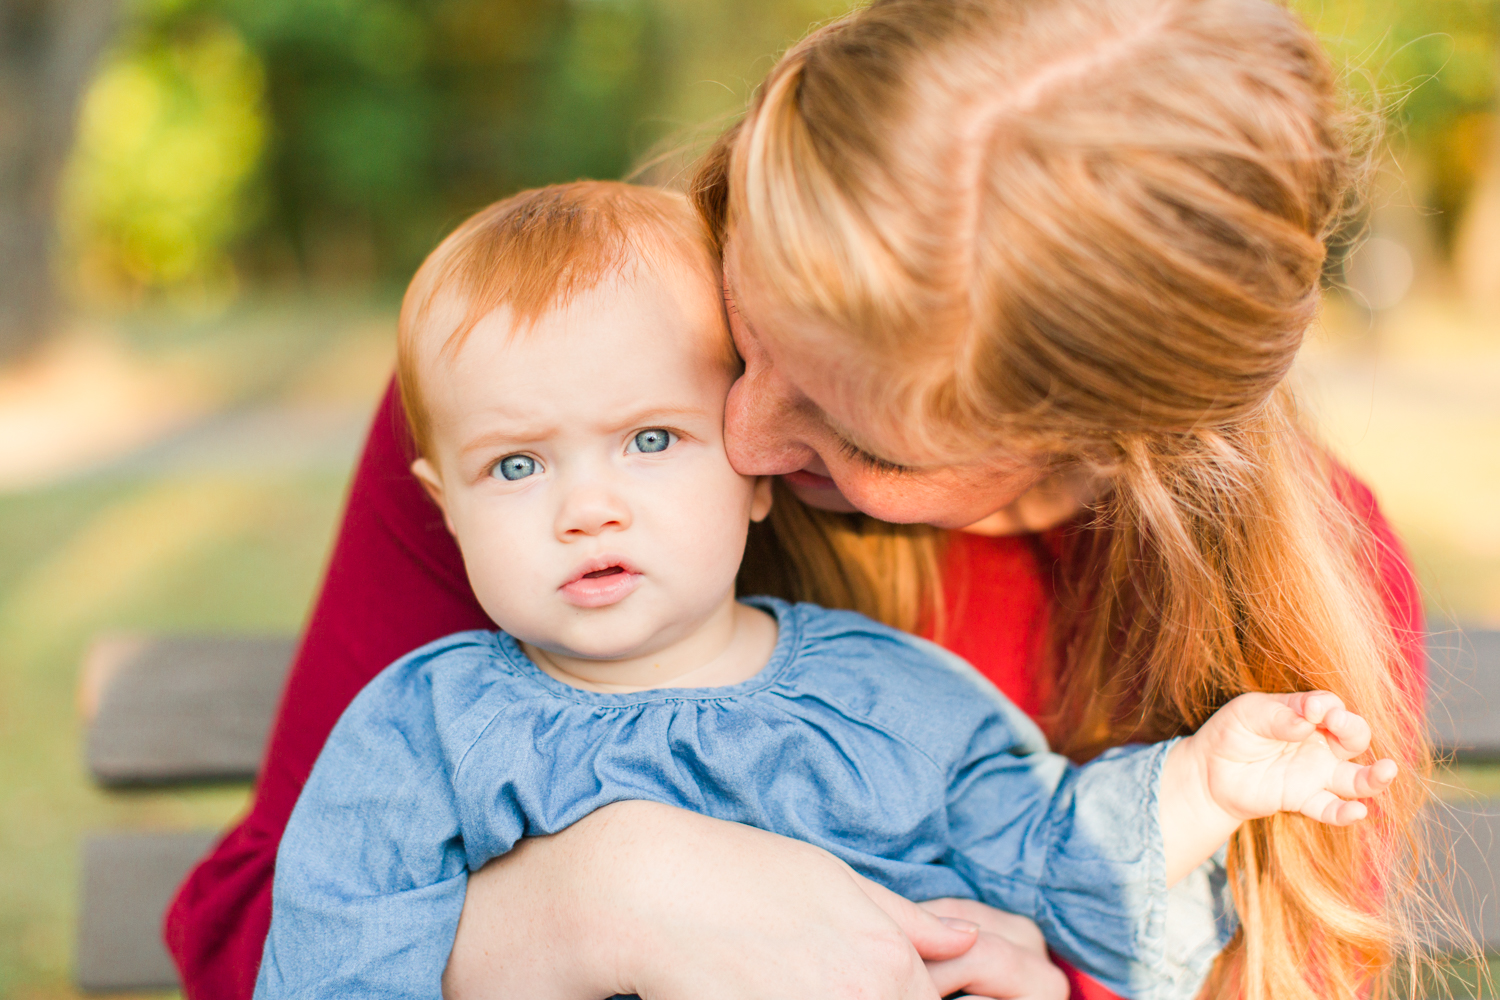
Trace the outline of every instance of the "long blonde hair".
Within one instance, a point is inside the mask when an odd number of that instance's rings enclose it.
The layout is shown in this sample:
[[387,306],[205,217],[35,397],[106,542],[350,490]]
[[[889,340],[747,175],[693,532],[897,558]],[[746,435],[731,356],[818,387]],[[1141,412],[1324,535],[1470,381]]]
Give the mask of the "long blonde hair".
[[[1337,830],[1288,814],[1246,824],[1231,841],[1228,866],[1242,928],[1216,967],[1204,995],[1284,1000],[1388,996],[1399,960],[1415,954],[1417,836],[1431,759],[1410,677],[1411,636],[1397,634],[1380,592],[1377,542],[1342,494],[1338,471],[1303,427],[1283,380],[1317,309],[1325,242],[1357,173],[1335,75],[1317,41],[1290,11],[1268,0],[879,0],[815,31],[787,52],[758,91],[747,116],[708,153],[694,186],[695,200],[718,240],[733,239],[743,268],[830,339],[820,346],[862,358],[870,419],[898,421],[936,456],[961,461],[999,445],[1098,476],[1108,487],[1062,551],[1050,650],[1059,696],[1049,727],[1057,745],[1080,760],[1119,743],[1189,732],[1237,692],[1328,688],[1368,718],[1376,735],[1371,753],[1396,759],[1403,776],[1362,825]],[[863,610],[908,628],[931,612],[940,533],[803,511],[783,498],[781,517],[747,559],[746,582]]]

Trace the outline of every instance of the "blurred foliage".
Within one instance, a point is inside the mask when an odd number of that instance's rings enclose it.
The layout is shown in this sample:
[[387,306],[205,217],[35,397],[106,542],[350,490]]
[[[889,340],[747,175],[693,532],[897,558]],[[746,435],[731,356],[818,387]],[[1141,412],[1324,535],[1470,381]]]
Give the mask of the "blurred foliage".
[[1421,172],[1414,175],[1423,189],[1412,193],[1436,213],[1433,219],[1445,249],[1491,147],[1497,88],[1500,77],[1500,0],[1294,0],[1294,4],[1308,19],[1350,73],[1350,80],[1389,121],[1393,148]]
[[[399,284],[447,228],[479,206],[525,186],[580,177],[619,177],[655,143],[697,123],[715,127],[738,108],[778,51],[815,22],[848,8],[850,0],[136,0],[128,25],[89,93],[62,204],[65,254],[85,299],[130,300],[141,293],[231,290],[236,273],[250,283]],[[1450,228],[1483,162],[1496,87],[1500,0],[1293,0],[1394,121],[1430,190],[1419,193]]]
[[267,123],[262,102],[264,87],[262,66],[237,35],[220,25],[209,25],[168,45],[148,46],[107,61],[82,106],[78,140],[62,188],[65,240],[80,251],[79,276],[95,294],[130,286],[143,287],[226,282],[231,274],[224,247],[245,226],[244,190],[264,150]]
[[619,177],[654,144],[684,126],[683,112],[708,117],[743,103],[748,78],[761,74],[775,51],[814,22],[848,6],[844,0],[245,0],[137,0],[128,25],[88,95],[62,204],[63,254],[84,300],[135,301],[142,294],[229,290],[236,270],[252,283],[399,284],[448,228],[477,207],[523,187],[579,177]]
[[442,0],[425,4],[395,0],[217,0],[218,13],[241,31],[266,64],[276,139],[267,168],[267,230],[281,236],[300,270],[334,274],[406,272],[451,222],[502,192],[561,178],[618,175],[628,164],[638,112],[652,101],[661,87],[660,23],[652,8],[638,0],[601,0],[579,5],[549,0]]

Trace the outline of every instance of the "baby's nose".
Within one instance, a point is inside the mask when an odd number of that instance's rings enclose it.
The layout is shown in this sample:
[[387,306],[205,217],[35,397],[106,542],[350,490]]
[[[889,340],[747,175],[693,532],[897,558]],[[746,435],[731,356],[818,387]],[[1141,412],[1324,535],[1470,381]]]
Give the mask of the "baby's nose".
[[556,531],[559,538],[565,541],[575,538],[596,536],[607,531],[621,531],[629,527],[631,519],[629,506],[620,495],[603,484],[590,483],[581,485],[571,490],[558,512]]

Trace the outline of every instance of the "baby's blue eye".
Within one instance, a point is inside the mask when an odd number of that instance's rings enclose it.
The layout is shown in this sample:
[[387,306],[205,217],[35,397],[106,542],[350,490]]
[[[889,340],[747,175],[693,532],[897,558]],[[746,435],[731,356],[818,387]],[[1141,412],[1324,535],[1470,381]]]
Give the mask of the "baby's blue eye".
[[644,453],[655,453],[663,451],[676,439],[670,432],[664,429],[648,429],[637,433],[634,437],[632,450]]
[[495,464],[491,471],[492,476],[512,481],[526,478],[537,472],[537,463],[533,458],[523,455],[511,455],[503,458]]

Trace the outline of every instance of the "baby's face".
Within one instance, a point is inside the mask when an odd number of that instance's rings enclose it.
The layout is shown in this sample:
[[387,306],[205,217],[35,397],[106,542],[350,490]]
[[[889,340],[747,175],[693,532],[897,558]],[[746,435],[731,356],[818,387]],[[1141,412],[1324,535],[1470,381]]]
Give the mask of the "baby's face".
[[478,323],[457,355],[439,359],[433,343],[419,374],[432,419],[431,455],[412,467],[439,502],[462,551],[473,590],[492,620],[519,639],[557,654],[603,659],[648,655],[686,636],[731,599],[751,517],[763,517],[769,507],[769,486],[732,470],[722,439],[724,402],[734,374],[725,363],[722,306],[715,286],[698,276],[668,273],[607,283],[513,335],[505,309]]

